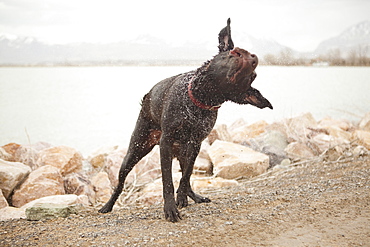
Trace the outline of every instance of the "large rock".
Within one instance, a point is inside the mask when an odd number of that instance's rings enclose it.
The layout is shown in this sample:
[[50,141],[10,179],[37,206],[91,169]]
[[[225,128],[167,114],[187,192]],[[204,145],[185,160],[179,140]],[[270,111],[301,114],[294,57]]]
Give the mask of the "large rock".
[[11,162],[5,161],[0,159],[0,189],[2,190],[5,197],[8,198],[9,196],[12,192],[14,188],[23,182],[27,175],[31,172],[31,168],[21,163],[17,162]]
[[232,142],[238,143],[241,144],[247,141],[248,139],[257,137],[258,136],[265,132],[268,125],[268,123],[262,120],[249,125],[246,125],[235,128],[230,131],[231,132]]
[[215,189],[228,187],[240,185],[239,184],[236,180],[224,179],[219,177],[213,178],[214,177],[209,177],[207,178],[192,178],[191,181],[191,185],[193,190],[196,191],[204,189]]
[[27,220],[32,220],[34,221],[39,220],[50,219],[59,217],[63,217],[63,218],[67,217],[71,214],[77,214],[79,206],[75,205],[56,204],[44,203],[39,203],[30,207],[25,210]]
[[351,140],[351,136],[352,136],[350,132],[345,131],[341,128],[334,126],[328,126],[324,128],[328,131],[328,133],[329,135],[334,137],[340,140],[342,140],[342,142],[349,142]]
[[221,177],[227,179],[232,179],[240,177],[245,177],[250,178],[261,174],[265,172],[269,166],[269,160],[268,156],[241,145],[228,142],[220,141],[216,140],[211,146],[208,151],[210,157],[214,166],[216,176]]
[[302,143],[298,142],[292,142],[294,143],[290,143],[286,148],[285,151],[290,159],[295,160],[295,161],[311,159],[311,158],[315,157],[315,155],[313,151],[309,147]]
[[37,160],[38,160],[40,151],[51,147],[51,144],[50,144],[43,142],[39,142],[34,144],[28,145],[21,145],[16,151],[14,155],[15,160],[31,167],[32,171],[38,168]]
[[113,192],[112,186],[107,173],[102,171],[98,173],[91,179],[91,180],[95,193],[96,202],[100,202],[105,203],[109,200],[110,197]]
[[358,143],[363,146],[369,150],[370,150],[370,131],[358,130],[357,130],[353,133],[353,137],[355,141],[356,139]]
[[231,138],[230,132],[229,134],[228,129],[226,125],[225,124],[222,124],[215,126],[213,130],[210,133],[208,137],[208,140],[211,145],[215,140],[217,140],[228,141],[229,143],[232,139]]
[[12,158],[12,156],[6,152],[6,150],[4,148],[0,147],[0,159],[7,161],[10,161]]
[[[135,184],[138,186],[151,182],[159,177],[161,173],[160,168],[160,159],[159,148],[157,145],[153,150],[137,163],[127,177],[125,182],[126,186],[130,186],[131,184]],[[107,156],[105,170],[108,174],[110,180],[113,186],[116,186],[118,183],[118,176],[121,165],[125,155],[125,150],[120,150]]]
[[15,190],[12,199],[12,204],[16,207],[20,207],[29,202],[42,197],[53,195],[61,195],[65,194],[62,176],[57,168],[49,165],[41,167],[30,173],[29,177],[25,181],[20,187],[20,188]]
[[86,195],[82,195],[78,196],[73,194],[70,194],[66,195],[58,195],[43,197],[32,201],[22,206],[23,207],[20,208],[24,210],[37,204],[45,204],[43,203],[50,204],[57,204],[70,205],[74,205],[79,204],[83,206],[88,206],[89,204],[88,199]]
[[0,210],[0,221],[4,221],[14,219],[22,219],[26,218],[25,211],[25,209],[23,209],[12,207],[5,207],[1,209]]
[[7,152],[5,153],[8,153],[10,155],[8,160],[7,158],[7,161],[10,161],[15,162],[16,161],[15,156],[16,150],[17,152],[18,148],[20,148],[21,145],[19,144],[13,143],[11,143],[7,144],[1,147]]
[[284,151],[288,144],[287,138],[285,134],[278,130],[267,130],[266,132],[260,135],[255,138],[249,139],[245,144],[249,147],[258,152],[264,153],[269,156],[269,164],[270,164],[269,168],[273,167],[281,163],[281,161],[287,158],[285,151]]
[[126,154],[126,150],[121,149],[111,153],[105,158],[105,164],[104,169],[107,174],[111,184],[112,184],[112,186],[116,187],[118,183],[118,176],[120,168],[122,164],[124,158]]
[[320,133],[312,138],[310,141],[311,145],[319,155],[330,149],[334,149],[341,153],[343,152],[346,145],[347,144],[349,144],[349,142],[339,138],[335,138],[334,136],[323,134],[325,133]]
[[5,207],[9,206],[7,201],[3,194],[1,188],[0,191],[0,209]]
[[[130,203],[136,202],[137,203],[150,205],[163,203],[163,185],[162,180],[163,179],[159,178],[152,182],[145,185],[145,187],[133,197],[127,199],[127,202]],[[175,172],[174,170],[176,169],[173,169],[173,175],[172,173],[173,178],[173,182],[175,190],[178,188],[180,180],[182,176],[182,172]]]
[[325,128],[331,127],[338,128],[344,131],[348,131],[350,129],[351,125],[348,121],[342,120],[338,120],[327,117],[319,121],[318,126],[320,128]]
[[126,153],[125,149],[119,149],[119,146],[111,146],[109,147],[102,147],[93,152],[90,156],[89,154],[88,160],[92,166],[94,170],[100,171],[104,166],[106,162],[106,158],[107,156],[120,150],[124,154]]
[[64,177],[64,186],[66,194],[85,195],[86,195],[89,199],[90,204],[94,205],[95,203],[95,192],[92,184],[89,179],[85,176],[81,174],[77,173],[72,173]]
[[77,172],[81,171],[82,167],[82,155],[74,149],[70,147],[62,146],[54,147],[45,149],[39,152],[39,157],[37,162],[38,166],[50,165],[58,168],[62,175],[63,176],[73,172]]
[[311,131],[308,130],[311,128],[317,128],[318,125],[311,113],[307,113],[293,118],[287,119],[283,122],[285,126],[287,136],[288,136],[290,140],[289,142],[299,141],[303,141],[307,138],[307,134]]
[[204,175],[212,175],[213,173],[213,166],[209,159],[202,158],[198,156],[195,161],[194,165],[193,174]]
[[370,131],[370,112],[368,112],[362,119],[359,124],[359,128],[366,131]]

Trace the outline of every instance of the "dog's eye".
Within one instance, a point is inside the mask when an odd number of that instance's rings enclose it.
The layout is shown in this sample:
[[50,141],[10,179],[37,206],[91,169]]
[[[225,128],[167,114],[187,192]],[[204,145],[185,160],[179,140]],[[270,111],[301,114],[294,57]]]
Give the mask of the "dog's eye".
[[242,58],[243,56],[241,53],[237,52],[237,55]]

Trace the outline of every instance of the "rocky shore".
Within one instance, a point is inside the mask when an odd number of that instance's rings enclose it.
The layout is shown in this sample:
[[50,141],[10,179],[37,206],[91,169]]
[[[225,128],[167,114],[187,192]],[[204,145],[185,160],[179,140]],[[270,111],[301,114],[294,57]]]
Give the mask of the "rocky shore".
[[[241,182],[274,171],[282,171],[307,162],[326,164],[365,159],[370,155],[370,113],[366,114],[359,123],[351,123],[347,121],[327,118],[316,121],[310,113],[269,124],[264,121],[249,124],[242,120],[237,121],[230,126],[218,125],[203,143],[200,154],[196,161],[191,183],[194,191],[221,191],[225,188],[238,187]],[[99,207],[108,200],[117,182],[117,175],[126,150],[117,146],[99,149],[85,159],[74,147],[56,146],[42,142],[29,145],[11,143],[0,147],[0,221],[26,218],[32,220],[61,216],[66,217],[84,208]],[[116,207],[137,206],[154,206],[162,203],[162,190],[158,148],[154,148],[152,152],[138,163],[127,179],[124,192],[116,203]],[[180,165],[174,159],[173,172],[176,187],[181,177]]]

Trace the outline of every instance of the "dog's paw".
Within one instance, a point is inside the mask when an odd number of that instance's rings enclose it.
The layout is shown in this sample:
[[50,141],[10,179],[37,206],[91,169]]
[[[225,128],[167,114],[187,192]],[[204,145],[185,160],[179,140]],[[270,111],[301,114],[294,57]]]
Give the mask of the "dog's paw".
[[209,198],[201,196],[202,195],[197,194],[192,191],[191,190],[188,194],[189,197],[193,200],[194,200],[195,203],[208,203],[212,201]]
[[99,210],[97,211],[100,213],[108,213],[112,211],[112,207],[108,206],[110,205],[106,205],[104,206]]
[[174,223],[180,221],[182,219],[178,210],[176,206],[176,203],[172,202],[174,203],[165,203],[164,210],[164,212],[166,220],[167,220]]
[[195,193],[193,195],[192,193],[191,199],[194,200],[195,203],[208,203],[212,201],[209,198],[205,197],[202,196]]
[[188,206],[188,200],[187,195],[182,194],[178,194],[177,197],[177,199],[176,203],[178,208],[183,208]]

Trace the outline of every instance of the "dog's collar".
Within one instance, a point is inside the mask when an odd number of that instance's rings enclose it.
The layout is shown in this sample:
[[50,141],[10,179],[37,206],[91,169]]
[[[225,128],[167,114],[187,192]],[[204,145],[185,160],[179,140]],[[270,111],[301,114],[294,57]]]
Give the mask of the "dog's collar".
[[203,103],[196,99],[193,94],[192,89],[192,81],[194,80],[191,80],[188,85],[188,93],[189,97],[193,103],[197,106],[202,109],[214,111],[216,111],[222,106],[220,105],[212,106],[203,104]]

